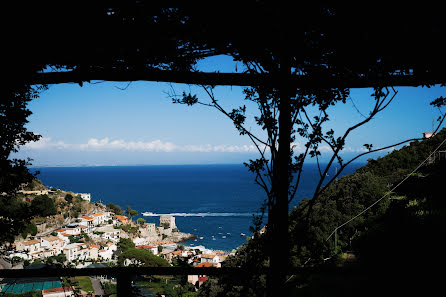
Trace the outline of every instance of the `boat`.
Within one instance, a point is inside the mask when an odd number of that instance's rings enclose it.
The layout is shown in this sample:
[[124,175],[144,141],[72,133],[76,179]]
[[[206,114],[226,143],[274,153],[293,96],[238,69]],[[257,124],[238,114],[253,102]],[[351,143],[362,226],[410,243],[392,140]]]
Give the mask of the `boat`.
[[203,237],[198,237],[201,239],[203,239]]
[[222,238],[226,238],[226,236],[222,236]]
[[155,216],[155,214],[151,212],[143,212],[142,215],[145,216]]
[[246,236],[247,235],[243,233],[239,234],[242,236]]

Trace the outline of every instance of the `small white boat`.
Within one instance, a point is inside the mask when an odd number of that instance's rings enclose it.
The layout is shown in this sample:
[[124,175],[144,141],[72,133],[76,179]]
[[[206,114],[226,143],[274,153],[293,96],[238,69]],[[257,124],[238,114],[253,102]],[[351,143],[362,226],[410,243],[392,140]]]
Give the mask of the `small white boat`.
[[143,212],[142,215],[145,216],[154,216],[156,215],[151,212]]
[[231,235],[231,233],[227,233],[227,235]]
[[246,236],[247,235],[243,233],[239,234],[242,236]]
[[216,240],[214,236],[212,239],[212,240]]
[[199,239],[203,239],[203,237],[199,237]]
[[197,239],[193,240],[196,241],[197,241]]
[[222,236],[222,238],[226,238],[226,236]]

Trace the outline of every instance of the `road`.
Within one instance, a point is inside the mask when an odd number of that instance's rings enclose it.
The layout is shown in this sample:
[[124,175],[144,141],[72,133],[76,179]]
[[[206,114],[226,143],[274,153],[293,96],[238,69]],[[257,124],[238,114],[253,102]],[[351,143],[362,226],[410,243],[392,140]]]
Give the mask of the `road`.
[[11,269],[11,267],[12,267],[10,263],[6,261],[1,257],[0,258],[0,269]]
[[97,296],[101,296],[105,294],[104,290],[103,290],[99,279],[93,278],[90,277],[94,291],[94,295]]

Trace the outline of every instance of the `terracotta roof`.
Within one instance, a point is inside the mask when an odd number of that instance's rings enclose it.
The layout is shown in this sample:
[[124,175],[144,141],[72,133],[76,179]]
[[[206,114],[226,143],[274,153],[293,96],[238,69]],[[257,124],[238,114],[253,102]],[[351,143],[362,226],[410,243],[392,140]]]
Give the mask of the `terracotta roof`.
[[85,229],[89,227],[82,225],[81,226],[80,225],[81,229]]
[[199,282],[203,282],[207,280],[209,278],[206,276],[202,276],[204,277],[199,277],[198,280]]
[[98,214],[94,214],[91,216],[95,217],[103,215],[103,213],[96,213]]
[[211,259],[215,257],[217,255],[213,254],[202,254],[201,257],[203,258],[207,258]]
[[143,248],[148,249],[157,248],[155,246],[145,245],[139,245],[135,247],[139,248]]
[[81,217],[87,220],[93,220],[93,218],[88,216],[83,216]]
[[58,229],[57,232],[62,232],[68,230],[65,228],[60,228],[62,229]]
[[200,268],[201,267],[214,267],[214,265],[208,262],[204,262],[195,266],[196,267]]
[[36,240],[25,241],[24,240],[23,245],[27,246],[30,245],[40,243],[40,241],[35,239]]
[[99,249],[99,246],[95,244],[91,244],[89,247],[89,249],[90,249],[94,248]]
[[55,236],[51,236],[47,237],[43,237],[43,239],[44,239],[51,242],[54,241],[61,241],[61,239],[59,237]]
[[116,218],[119,220],[126,220],[129,219],[125,216],[120,215],[116,215]]
[[176,251],[175,252],[174,250],[173,255],[178,255],[182,253],[182,251],[180,250]]
[[72,235],[67,233],[63,233],[60,235],[67,237],[72,236]]
[[71,287],[65,287],[61,288],[56,288],[46,289],[42,291],[42,294],[59,293],[66,292],[72,292],[72,291]]

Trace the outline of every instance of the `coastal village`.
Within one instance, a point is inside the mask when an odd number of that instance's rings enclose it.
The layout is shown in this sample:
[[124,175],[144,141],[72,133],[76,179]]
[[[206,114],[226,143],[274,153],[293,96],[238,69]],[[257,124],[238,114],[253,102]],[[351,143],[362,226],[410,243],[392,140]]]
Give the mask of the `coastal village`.
[[[195,267],[221,267],[222,263],[230,253],[225,251],[215,251],[207,249],[203,246],[184,246],[183,242],[197,237],[192,234],[180,232],[173,216],[160,216],[159,226],[154,223],[146,223],[144,219],[139,219],[135,223],[132,217],[117,214],[101,203],[92,203],[90,193],[74,193],[62,191],[54,188],[29,191],[21,191],[24,200],[30,202],[41,195],[51,195],[57,199],[69,195],[78,200],[83,206],[84,213],[80,213],[77,217],[48,218],[37,226],[37,233],[19,237],[12,243],[3,243],[0,252],[0,268],[15,269],[22,269],[33,265],[57,262],[64,267],[83,268],[123,265],[125,266],[141,264],[137,259],[130,257],[124,259],[123,263],[118,263],[119,256],[123,252],[118,248],[122,242],[131,242],[135,248],[145,250],[166,260],[171,266],[174,261],[181,261]],[[42,296],[57,296],[61,291],[64,295],[59,296],[71,296],[67,291],[71,292],[73,288],[64,288],[61,284],[59,288],[42,289]],[[204,275],[189,275],[186,280],[198,289],[208,278]],[[7,292],[8,284],[5,280],[0,280],[0,292]]]

